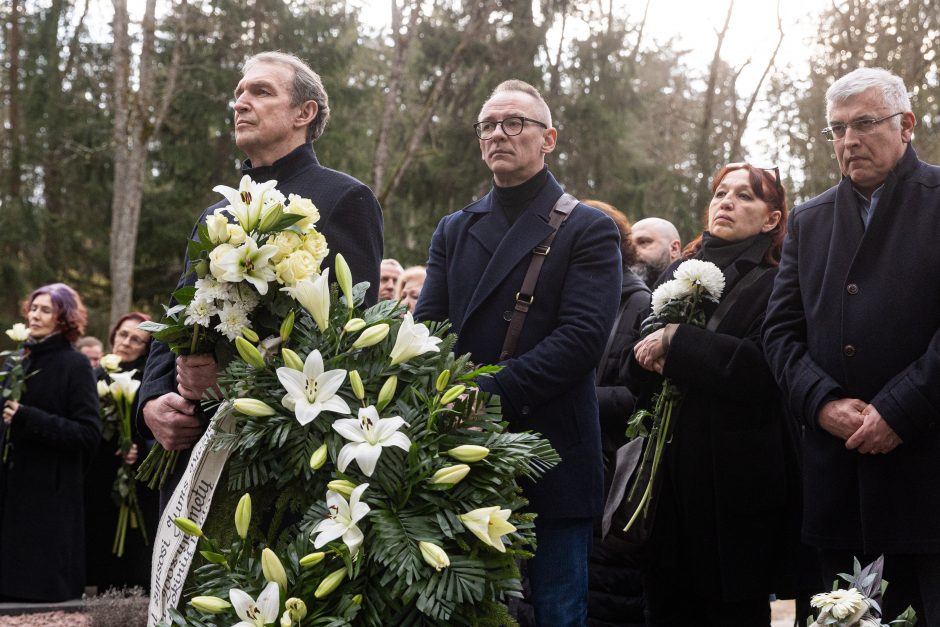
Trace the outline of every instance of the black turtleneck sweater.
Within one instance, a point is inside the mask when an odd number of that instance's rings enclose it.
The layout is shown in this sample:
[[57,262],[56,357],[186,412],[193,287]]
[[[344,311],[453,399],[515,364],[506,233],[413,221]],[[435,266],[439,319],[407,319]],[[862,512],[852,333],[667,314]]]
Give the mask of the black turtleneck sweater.
[[500,187],[494,184],[494,196],[500,209],[511,226],[531,203],[539,193],[547,180],[548,170],[546,166],[543,169],[526,181],[519,185],[510,187]]

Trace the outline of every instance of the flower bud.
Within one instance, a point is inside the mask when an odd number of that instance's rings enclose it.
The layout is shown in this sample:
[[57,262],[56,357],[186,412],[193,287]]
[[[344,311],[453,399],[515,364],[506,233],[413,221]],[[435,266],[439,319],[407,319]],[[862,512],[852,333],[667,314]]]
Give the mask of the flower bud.
[[199,611],[210,614],[218,614],[227,610],[232,606],[229,602],[221,598],[213,596],[196,596],[190,600],[189,604]]
[[342,254],[338,252],[335,257],[335,268],[337,281],[346,300],[347,308],[352,310],[353,306],[352,277],[350,269]]
[[311,456],[309,463],[311,470],[317,470],[323,466],[327,459],[327,447],[326,443],[324,443],[315,450]]
[[351,495],[356,486],[349,481],[340,479],[341,480],[335,480],[328,482],[327,489],[343,495],[348,499]]
[[358,331],[364,328],[366,324],[365,320],[361,318],[351,318],[344,326],[344,331],[348,333],[353,333]]
[[380,323],[365,329],[356,340],[353,344],[353,348],[360,349],[375,345],[385,339],[389,332],[390,326],[386,323]]
[[453,402],[459,398],[466,390],[466,385],[455,385],[448,390],[442,397],[440,401],[441,405],[446,405]]
[[295,314],[292,309],[282,322],[280,326],[279,333],[282,342],[286,342],[292,333],[295,319]]
[[235,340],[236,349],[242,359],[250,365],[256,368],[265,368],[265,363],[258,349],[252,344],[242,337],[236,337]]
[[290,613],[291,618],[299,622],[307,616],[307,606],[301,599],[294,597],[286,599],[285,606]]
[[355,594],[351,599],[352,602],[357,605],[361,605],[363,600],[363,598],[362,594]]
[[304,568],[310,567],[315,565],[321,562],[325,557],[325,552],[315,552],[306,555],[299,560],[299,565]]
[[302,372],[303,371],[304,363],[296,352],[288,348],[282,348],[281,354],[286,367]]
[[257,399],[245,398],[239,398],[234,401],[233,405],[236,411],[247,416],[262,417],[271,416],[277,414],[276,410],[262,401]]
[[447,386],[450,380],[451,374],[450,369],[446,369],[440,373],[436,381],[436,389],[438,393],[442,393]]
[[327,596],[335,590],[346,577],[346,568],[344,567],[334,571],[325,577],[318,586],[314,593],[315,598],[321,599]]
[[262,552],[261,562],[263,575],[267,581],[278,583],[285,592],[287,588],[287,575],[281,562],[275,553],[269,548],[265,548]]
[[396,375],[391,375],[385,382],[380,390],[376,405],[376,410],[380,411],[386,407],[393,398],[397,387],[398,379]]
[[283,203],[278,202],[272,206],[262,209],[262,213],[258,229],[262,232],[268,232],[273,228],[284,214],[283,207]]
[[246,492],[240,499],[237,505],[235,513],[235,522],[236,530],[240,538],[244,540],[247,536],[252,514],[252,505],[250,495]]
[[421,554],[426,563],[439,571],[446,567],[450,566],[450,562],[449,557],[442,547],[430,542],[420,541],[419,547]]
[[432,475],[431,479],[432,483],[442,485],[454,485],[458,483],[466,477],[470,470],[469,466],[465,464],[460,464],[445,467],[440,469]]
[[484,459],[489,453],[489,449],[485,447],[476,445],[462,445],[446,451],[447,454],[463,462],[475,462]]
[[257,333],[248,327],[244,327],[241,331],[242,336],[247,340],[251,342],[257,343],[259,341],[259,337]]
[[353,370],[348,373],[350,384],[356,398],[363,401],[364,395],[364,386],[360,375],[357,370]]
[[187,535],[198,538],[203,536],[203,533],[201,529],[195,522],[188,518],[182,517],[174,518],[174,523],[181,531]]
[[292,627],[293,621],[291,617],[290,612],[285,610],[280,619],[280,627]]

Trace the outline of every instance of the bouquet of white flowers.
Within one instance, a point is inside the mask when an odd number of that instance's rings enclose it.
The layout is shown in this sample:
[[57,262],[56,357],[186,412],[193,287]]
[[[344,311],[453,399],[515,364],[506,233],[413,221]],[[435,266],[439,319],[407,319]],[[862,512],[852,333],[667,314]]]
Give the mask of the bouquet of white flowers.
[[[889,583],[882,578],[884,556],[880,556],[876,561],[862,568],[858,560],[854,560],[854,574],[843,573],[838,575],[851,586],[847,589],[838,589],[838,581],[833,582],[833,591],[814,595],[810,602],[812,606],[820,611],[815,621],[811,616],[807,620],[807,626],[862,627],[890,627],[881,623],[882,613],[880,602]],[[909,606],[898,618],[890,622],[889,626],[900,627],[912,627],[917,623],[916,612]]]
[[[311,200],[292,194],[287,198],[276,189],[277,181],[255,182],[246,174],[237,189],[221,185],[213,188],[228,200],[229,204],[217,210],[198,226],[198,239],[190,242],[188,250],[189,265],[196,278],[194,285],[181,288],[172,295],[177,304],[167,309],[163,322],[144,322],[139,327],[168,345],[175,354],[215,353],[217,361],[224,366],[233,356],[230,343],[243,336],[255,341],[278,329],[272,322],[287,313],[292,305],[291,299],[273,286],[279,286],[293,295],[310,290],[315,280],[326,282],[327,272],[320,276],[320,265],[329,252],[325,238],[314,228],[320,214]],[[162,487],[176,463],[177,452],[167,452],[157,443],[139,469],[138,478],[149,482],[150,487]]]

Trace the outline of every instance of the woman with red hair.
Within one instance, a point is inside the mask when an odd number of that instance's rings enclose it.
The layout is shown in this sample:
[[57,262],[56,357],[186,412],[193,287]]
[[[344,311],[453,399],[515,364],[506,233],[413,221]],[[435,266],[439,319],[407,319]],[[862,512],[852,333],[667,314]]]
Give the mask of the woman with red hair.
[[25,345],[26,390],[19,401],[7,400],[3,410],[4,440],[9,442],[7,459],[0,467],[0,598],[49,602],[80,598],[83,591],[85,570],[83,482],[85,469],[97,446],[101,430],[96,384],[89,360],[72,345],[84,333],[86,311],[78,294],[65,283],[56,283],[36,289],[24,303],[23,312],[28,324],[29,337]]

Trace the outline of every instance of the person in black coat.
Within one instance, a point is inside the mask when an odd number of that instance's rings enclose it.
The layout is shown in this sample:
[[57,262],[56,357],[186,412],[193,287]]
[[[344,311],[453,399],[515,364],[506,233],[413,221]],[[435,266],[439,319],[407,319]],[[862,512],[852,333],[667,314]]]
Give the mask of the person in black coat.
[[[149,589],[152,542],[155,533],[159,503],[158,494],[142,483],[138,483],[136,493],[144,518],[142,523],[149,541],[145,543],[139,529],[127,528],[123,557],[117,557],[113,552],[113,543],[118,520],[120,503],[115,502],[113,487],[118,470],[123,463],[137,467],[149,450],[148,442],[139,434],[132,423],[133,445],[127,455],[123,455],[119,447],[119,433],[101,442],[86,475],[85,493],[86,509],[86,527],[87,585],[97,587],[99,594],[110,588],[134,586]],[[134,311],[121,316],[113,326],[109,335],[111,353],[120,359],[117,372],[134,372],[133,378],[140,382],[152,342],[151,334],[137,328],[140,323],[151,319],[149,315]],[[97,380],[109,385],[112,380],[102,366],[94,370]],[[136,414],[138,396],[134,400],[131,416]]]
[[[620,305],[596,371],[595,388],[598,400],[605,474],[605,494],[609,489],[617,449],[627,442],[625,434],[627,422],[634,409],[635,398],[620,375],[624,352],[638,339],[639,320],[647,314],[650,304],[650,291],[643,280],[630,269],[638,260],[632,237],[631,226],[625,215],[609,204],[601,201],[587,200],[583,203],[595,207],[609,216],[617,226],[621,236],[620,247],[623,269]],[[588,627],[607,627],[641,625],[643,621],[643,601],[639,570],[625,559],[617,549],[615,537],[603,542],[598,529],[595,529],[594,544],[590,555],[589,578]]]
[[[795,433],[785,415],[780,395],[762,351],[760,329],[779,259],[785,228],[786,200],[777,170],[764,170],[744,163],[724,166],[715,177],[706,221],[707,231],[687,246],[683,256],[712,262],[721,269],[727,280],[719,308],[706,308],[707,328],[673,323],[637,342],[629,364],[634,383],[647,394],[658,391],[663,376],[673,380],[685,393],[657,479],[660,488],[647,554],[643,555],[647,622],[650,627],[700,625],[753,627],[770,623],[769,594],[789,595],[814,582],[811,564],[798,561],[807,554],[799,549],[799,472]],[[670,280],[681,261],[674,262],[660,280]]]
[[[383,254],[383,217],[376,198],[367,186],[349,175],[324,167],[318,162],[311,143],[321,135],[329,117],[327,95],[319,76],[298,58],[288,54],[267,52],[256,55],[245,63],[243,76],[235,91],[235,124],[236,144],[248,157],[243,166],[243,173],[257,182],[277,180],[277,188],[285,195],[294,194],[312,199],[321,216],[316,228],[326,237],[331,252],[321,267],[331,268],[336,252],[342,253],[350,268],[354,282],[370,282],[365,304],[375,304],[379,285],[379,270]],[[216,384],[217,366],[212,355],[174,356],[162,342],[155,341],[148,361],[139,395],[141,411],[147,429],[168,450],[184,451],[164,492],[171,492],[185,468],[188,452],[206,429],[207,423],[196,409],[204,392]],[[221,201],[204,211],[193,231],[192,238],[196,240],[198,225],[227,201]],[[187,265],[177,286],[192,285],[195,279]]]
[[794,209],[763,331],[768,357],[792,413],[805,430],[805,489],[804,540],[819,549],[826,589],[836,573],[851,572],[854,556],[865,564],[884,554],[884,578],[891,583],[883,599],[885,623],[912,604],[921,623],[940,626],[940,273],[940,167],[920,161],[911,144],[916,120],[905,85],[899,77],[879,68],[861,68],[836,81],[827,93],[828,134],[844,176],[839,184]]
[[20,401],[7,400],[3,411],[4,439],[11,439],[8,459],[0,467],[0,595],[3,599],[53,602],[81,598],[85,581],[84,516],[83,483],[85,469],[99,441],[101,429],[95,380],[89,360],[71,345],[84,331],[86,312],[77,293],[65,284],[58,283],[38,288],[23,304],[31,336],[26,343],[26,389]]

